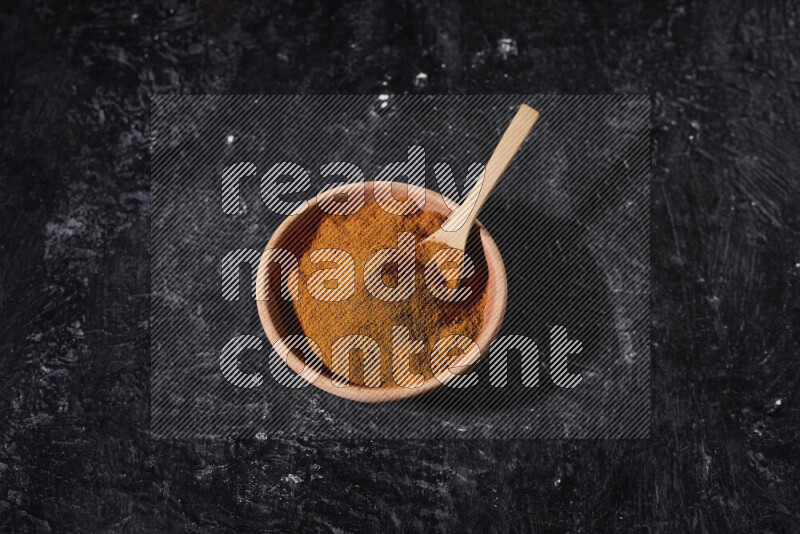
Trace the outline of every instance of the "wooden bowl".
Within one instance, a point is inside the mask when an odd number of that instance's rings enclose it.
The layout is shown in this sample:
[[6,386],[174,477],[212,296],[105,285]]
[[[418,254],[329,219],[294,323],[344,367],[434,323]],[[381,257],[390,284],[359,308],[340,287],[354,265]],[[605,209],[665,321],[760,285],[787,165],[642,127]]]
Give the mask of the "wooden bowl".
[[[316,387],[334,395],[355,401],[372,403],[396,401],[421,395],[441,387],[457,375],[469,372],[488,352],[491,342],[497,337],[505,314],[507,299],[507,276],[501,255],[496,244],[484,226],[476,221],[488,276],[486,289],[488,294],[484,310],[483,326],[474,342],[481,348],[481,355],[472,364],[438,374],[433,378],[427,378],[421,386],[414,388],[397,387],[375,388],[352,384],[342,387],[333,386],[331,371],[324,367],[320,375],[312,382],[303,371],[307,363],[295,350],[281,355],[289,367]],[[375,182],[348,184],[321,193],[308,202],[308,207],[300,209],[285,219],[270,238],[265,250],[281,248],[293,251],[292,243],[311,238],[323,213],[318,203],[334,196],[365,188],[367,204],[374,202],[373,189]],[[282,336],[300,333],[296,331],[287,331],[283,318],[292,307],[291,301],[287,301],[277,296],[272,296],[267,300],[257,300],[259,317],[264,330],[273,347]],[[425,209],[448,215],[450,211],[439,193],[408,184],[408,193],[425,194]],[[269,262],[263,254],[259,266],[257,275],[258,295],[266,282]],[[406,184],[391,183],[396,198],[403,198],[406,193]],[[448,199],[450,205],[456,204]]]

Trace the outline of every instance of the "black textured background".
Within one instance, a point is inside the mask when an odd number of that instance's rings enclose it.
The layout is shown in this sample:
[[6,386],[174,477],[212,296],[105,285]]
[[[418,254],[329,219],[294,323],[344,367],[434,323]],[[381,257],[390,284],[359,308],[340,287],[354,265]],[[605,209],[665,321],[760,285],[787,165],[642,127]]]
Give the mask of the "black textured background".
[[[586,2],[519,4],[396,2],[258,2],[212,2],[133,5],[125,1],[95,5],[48,0],[2,3],[2,73],[0,247],[0,521],[11,531],[413,531],[480,531],[794,532],[800,522],[798,368],[800,253],[800,117],[800,19],[797,2]],[[152,94],[207,93],[375,92],[386,89],[396,92],[651,93],[653,100],[652,263],[652,358],[653,402],[652,439],[639,441],[397,442],[177,442],[150,440],[148,433],[148,112]],[[413,85],[419,71],[428,74],[427,88]],[[515,39],[516,49],[500,46],[503,38]]]
[[[370,95],[158,96],[151,104],[150,245],[151,317],[150,433],[163,438],[253,437],[453,439],[566,438],[641,438],[649,436],[650,411],[649,128],[651,109],[648,95],[394,95],[386,100]],[[536,344],[540,382],[535,388],[522,386],[522,354],[516,349],[507,354],[507,388],[490,385],[490,355],[468,375],[477,382],[468,388],[447,388],[424,398],[395,403],[355,403],[313,387],[290,389],[276,382],[269,364],[270,349],[251,289],[256,273],[239,264],[239,298],[231,302],[221,297],[222,260],[231,250],[251,250],[257,261],[270,238],[287,216],[268,209],[259,192],[259,177],[279,161],[294,161],[310,171],[308,190],[282,198],[309,199],[341,177],[325,178],[317,170],[330,161],[350,161],[372,180],[391,162],[408,160],[409,143],[424,150],[424,186],[441,193],[434,162],[447,162],[464,183],[472,162],[486,162],[521,101],[537,109],[542,115],[479,215],[498,245],[508,274],[508,304],[499,336],[524,336]],[[253,389],[234,387],[221,373],[221,348],[239,335],[255,336],[265,347],[236,355],[241,372],[262,374],[263,384]],[[552,380],[550,326],[561,325],[583,348],[569,357],[569,372],[582,375],[576,389],[557,388]],[[220,179],[226,167],[245,160],[258,168],[254,176],[240,178],[237,199],[242,213],[229,215],[221,209]],[[484,259],[475,240],[468,247],[477,264]],[[284,331],[304,335],[299,324]],[[291,239],[279,246],[298,251]],[[505,356],[495,345],[494,358]]]

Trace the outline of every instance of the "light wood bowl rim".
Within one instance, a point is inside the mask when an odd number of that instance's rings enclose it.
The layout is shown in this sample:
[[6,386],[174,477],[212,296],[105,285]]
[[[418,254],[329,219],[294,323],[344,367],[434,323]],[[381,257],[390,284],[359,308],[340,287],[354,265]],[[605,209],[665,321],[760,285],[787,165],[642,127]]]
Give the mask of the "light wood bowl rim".
[[[476,220],[480,233],[481,241],[488,271],[487,288],[489,292],[484,312],[484,323],[475,341],[481,350],[480,357],[471,365],[458,368],[449,373],[426,380],[419,388],[396,387],[386,388],[373,388],[352,384],[342,388],[333,386],[329,369],[324,369],[318,378],[310,383],[323,391],[349,400],[371,403],[382,403],[402,400],[422,395],[444,386],[457,375],[469,372],[487,355],[492,341],[498,336],[504,318],[507,302],[507,275],[500,251],[486,228]],[[368,182],[347,184],[322,192],[309,201],[306,208],[299,208],[282,222],[272,235],[264,250],[274,248],[288,235],[295,224],[317,207],[320,201],[357,188],[373,188],[378,182]],[[408,184],[391,183],[393,188],[408,185],[409,193],[425,191],[425,209],[431,209],[447,215],[450,211],[441,194],[425,188]],[[260,322],[273,348],[281,337],[275,326],[273,315],[267,302],[258,300],[257,305]],[[287,359],[280,355],[293,371],[304,367],[305,363],[289,351]],[[257,281],[265,280],[267,265],[266,254],[262,254],[257,273]],[[457,204],[448,198],[447,202],[451,205]]]

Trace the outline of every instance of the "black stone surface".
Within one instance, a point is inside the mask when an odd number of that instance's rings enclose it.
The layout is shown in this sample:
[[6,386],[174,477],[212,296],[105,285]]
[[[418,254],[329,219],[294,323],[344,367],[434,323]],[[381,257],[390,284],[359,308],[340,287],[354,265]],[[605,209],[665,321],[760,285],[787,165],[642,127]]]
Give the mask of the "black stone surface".
[[[320,95],[192,96],[158,96],[151,105],[150,247],[150,430],[153,437],[197,438],[438,439],[643,438],[649,435],[651,387],[649,378],[650,100],[648,95],[392,95],[387,101],[372,95]],[[236,263],[240,298],[226,301],[220,293],[224,259],[232,250],[252,250],[256,260],[287,215],[263,200],[258,179],[279,161],[293,162],[309,170],[308,190],[282,197],[303,201],[336,182],[316,171],[330,161],[349,161],[372,180],[391,162],[408,160],[409,142],[424,150],[422,184],[441,192],[435,162],[452,162],[453,174],[464,180],[472,161],[487,161],[499,136],[522,101],[541,112],[535,128],[479,215],[496,240],[507,269],[508,301],[499,337],[521,336],[536,343],[538,381],[535,387],[522,385],[523,357],[519,349],[507,354],[497,348],[470,373],[471,387],[451,388],[406,403],[356,403],[314,387],[289,388],[279,383],[269,362],[271,350],[251,292],[253,272]],[[575,390],[557,387],[551,377],[551,326],[559,325],[581,344],[580,354],[570,355],[568,369],[582,380]],[[237,354],[239,371],[260,375],[262,384],[253,388],[234,387],[221,371],[222,348],[243,334],[262,347]],[[232,216],[221,209],[220,178],[229,164],[252,162],[256,175],[240,179],[238,198],[241,213]],[[507,356],[507,388],[490,384],[490,361]],[[281,335],[305,335],[290,304],[280,312],[285,321]],[[476,238],[467,247],[476,264],[485,260]],[[291,239],[274,245],[301,254],[297,240]],[[393,244],[375,242],[373,249]]]
[[[399,2],[208,2],[155,4],[60,2],[4,2],[0,19],[2,70],[0,229],[0,520],[5,530],[22,532],[281,531],[794,532],[800,522],[799,418],[800,154],[800,10],[796,2],[669,2],[649,5],[629,2],[455,3]],[[388,89],[394,92],[650,93],[653,99],[652,264],[652,438],[638,441],[305,442],[301,441],[181,442],[151,440],[148,433],[149,284],[148,261],[148,112],[153,93],[356,93]],[[414,84],[419,72],[428,74],[426,88]]]

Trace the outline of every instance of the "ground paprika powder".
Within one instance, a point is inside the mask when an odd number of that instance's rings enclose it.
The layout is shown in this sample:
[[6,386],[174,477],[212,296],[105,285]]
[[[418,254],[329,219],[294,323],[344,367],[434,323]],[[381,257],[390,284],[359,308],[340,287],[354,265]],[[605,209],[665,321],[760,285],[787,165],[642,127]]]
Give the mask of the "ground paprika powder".
[[[436,247],[418,246],[414,270],[414,290],[408,299],[388,302],[375,297],[367,289],[364,278],[364,267],[369,257],[378,250],[398,247],[398,234],[409,233],[416,237],[416,245],[439,228],[446,216],[431,210],[420,210],[413,214],[397,215],[385,211],[373,201],[349,216],[322,214],[315,229],[311,229],[300,250],[294,251],[299,259],[299,296],[291,304],[303,334],[314,341],[321,350],[323,363],[331,370],[332,344],[342,337],[355,335],[368,336],[379,344],[381,356],[381,374],[380,387],[398,387],[392,372],[392,326],[406,327],[412,339],[423,342],[424,350],[410,357],[409,370],[413,373],[421,373],[427,381],[433,377],[430,359],[431,349],[438,339],[455,334],[475,340],[483,324],[483,312],[487,297],[485,264],[471,253],[475,269],[474,274],[460,283],[469,285],[471,292],[467,299],[459,302],[446,302],[433,295],[425,284],[424,265]],[[338,249],[347,252],[354,260],[355,273],[353,293],[344,300],[330,302],[313,297],[314,287],[309,288],[309,281],[320,269],[333,268],[336,264],[319,260],[326,255],[319,252],[316,263],[311,260],[311,252]],[[349,382],[364,385],[363,354],[354,349],[349,355]],[[380,274],[387,287],[396,286],[398,273],[390,267]],[[337,287],[335,283],[326,285],[328,289]]]

